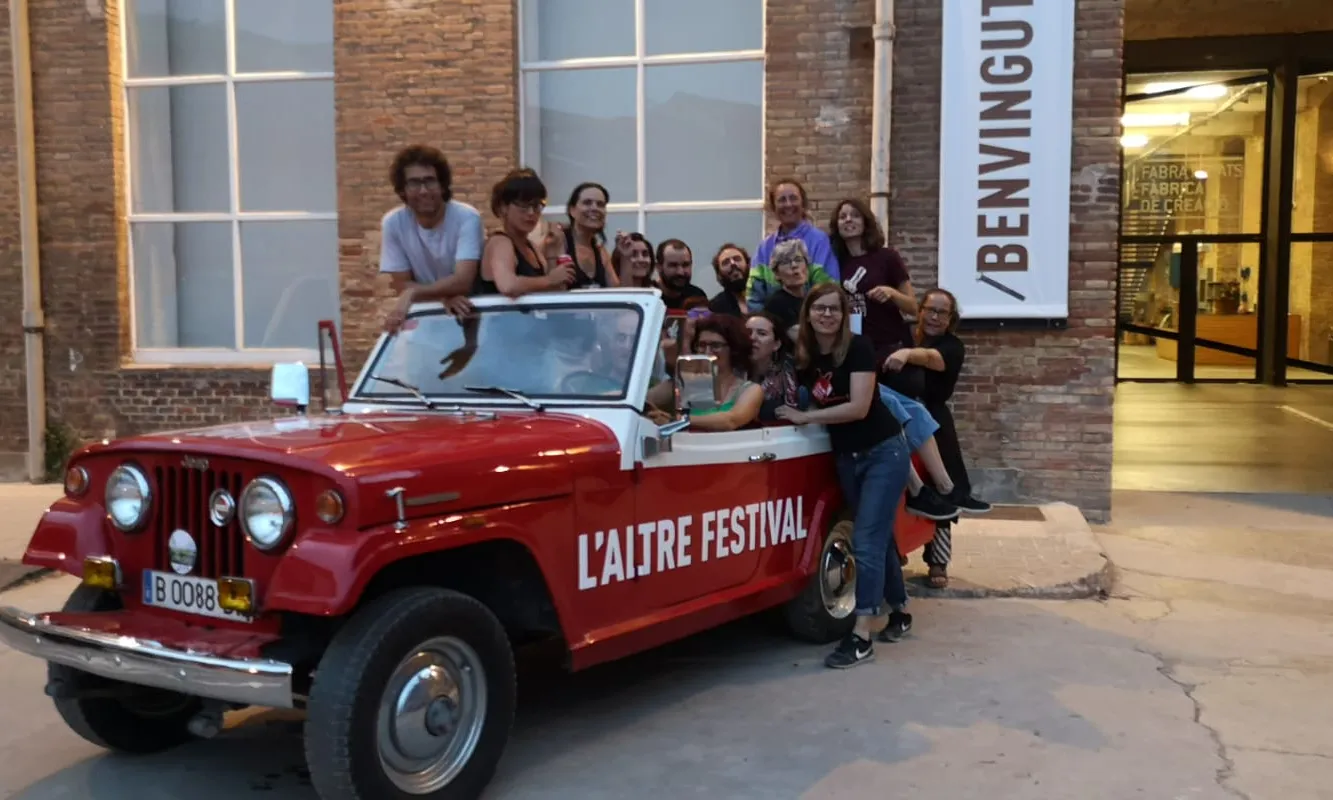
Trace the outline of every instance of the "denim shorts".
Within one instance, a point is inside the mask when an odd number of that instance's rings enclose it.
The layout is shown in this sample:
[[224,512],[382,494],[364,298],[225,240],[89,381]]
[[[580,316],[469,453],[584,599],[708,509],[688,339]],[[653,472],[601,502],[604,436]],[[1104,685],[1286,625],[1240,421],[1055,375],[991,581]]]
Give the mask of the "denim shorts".
[[879,384],[880,397],[903,427],[911,451],[915,452],[940,428],[939,424],[921,403],[886,386]]

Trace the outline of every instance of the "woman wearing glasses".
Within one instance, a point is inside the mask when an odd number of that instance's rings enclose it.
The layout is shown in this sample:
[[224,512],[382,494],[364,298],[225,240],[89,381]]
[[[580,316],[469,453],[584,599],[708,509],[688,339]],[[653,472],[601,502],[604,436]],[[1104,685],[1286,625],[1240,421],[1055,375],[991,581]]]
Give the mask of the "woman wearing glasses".
[[[899,350],[889,357],[898,370],[909,363],[924,367],[924,387],[919,399],[938,424],[935,436],[941,459],[955,486],[953,496],[961,508],[978,514],[990,510],[989,504],[972,496],[972,490],[949,403],[964,363],[966,348],[955,332],[960,318],[956,297],[945,289],[935,288],[926,292],[921,301],[915,334],[916,346]],[[923,556],[929,568],[929,583],[934,588],[944,588],[947,584],[947,568],[951,553],[951,522],[937,523],[935,538],[926,546]]]
[[812,409],[805,412],[787,405],[776,410],[777,416],[798,425],[824,424],[828,432],[845,503],[854,513],[852,543],[857,566],[855,627],[826,659],[826,667],[846,669],[874,659],[872,639],[878,632],[881,641],[895,642],[911,629],[911,616],[905,612],[907,595],[894,537],[897,507],[907,485],[911,453],[901,425],[884,403],[877,388],[877,367],[872,347],[867,339],[850,331],[851,304],[847,293],[836,283],[820,283],[809,291],[800,316],[796,361],[800,383],[810,394]]

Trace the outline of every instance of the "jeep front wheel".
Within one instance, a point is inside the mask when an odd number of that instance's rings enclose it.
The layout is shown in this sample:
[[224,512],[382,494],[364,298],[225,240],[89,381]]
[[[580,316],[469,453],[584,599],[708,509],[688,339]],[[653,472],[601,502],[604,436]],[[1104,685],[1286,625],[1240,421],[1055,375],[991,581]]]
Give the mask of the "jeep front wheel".
[[785,611],[788,627],[795,636],[803,640],[822,644],[838,640],[851,631],[854,625],[856,565],[852,549],[853,521],[843,519],[833,526],[824,540],[815,571],[802,593],[787,604]]
[[[49,663],[48,668],[48,683],[70,693],[69,697],[56,695],[53,703],[61,717],[72,730],[86,740],[102,748],[134,754],[150,754],[164,751],[195,739],[188,729],[189,721],[202,707],[198,698],[170,691],[137,686],[89,674],[63,664]],[[118,610],[122,604],[117,594],[80,584],[62,607],[65,612],[88,613]]]
[[337,634],[318,665],[308,701],[305,746],[312,783],[323,800],[379,800],[383,798],[428,798],[432,800],[459,800],[478,797],[492,778],[509,736],[515,705],[516,688],[513,655],[504,630],[490,610],[469,596],[443,589],[421,587],[392,592],[368,604]]

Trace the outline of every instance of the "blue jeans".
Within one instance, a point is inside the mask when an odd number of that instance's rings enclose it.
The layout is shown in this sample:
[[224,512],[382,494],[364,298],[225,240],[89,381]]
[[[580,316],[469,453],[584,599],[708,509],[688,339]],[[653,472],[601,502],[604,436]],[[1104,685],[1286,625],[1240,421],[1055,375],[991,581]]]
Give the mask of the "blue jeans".
[[880,384],[879,389],[881,399],[904,428],[910,449],[914,453],[941,427],[923,404],[886,386]]
[[894,529],[898,504],[907,484],[911,451],[904,435],[898,434],[867,450],[837,455],[836,461],[838,476],[846,503],[855,512],[852,546],[857,568],[856,583],[856,616],[875,616],[881,613],[881,602],[887,602],[892,609],[904,608],[908,601],[901,565],[897,556]]

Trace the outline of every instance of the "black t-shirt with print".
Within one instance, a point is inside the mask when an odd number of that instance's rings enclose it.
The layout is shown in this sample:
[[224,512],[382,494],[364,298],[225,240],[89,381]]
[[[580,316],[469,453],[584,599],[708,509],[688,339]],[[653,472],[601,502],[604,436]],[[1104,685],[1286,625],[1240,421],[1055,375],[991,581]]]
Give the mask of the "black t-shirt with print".
[[[842,365],[834,365],[832,354],[819,354],[800,376],[801,382],[810,392],[812,402],[820,409],[849,402],[851,375],[858,372],[876,373],[874,354],[869,340],[861,335],[855,335]],[[901,426],[880,397],[877,386],[872,382],[872,401],[866,417],[856,421],[827,425],[834,453],[845,453],[868,450],[900,432]]]
[[939,336],[926,338],[921,342],[920,347],[938,350],[945,364],[945,370],[924,369],[925,385],[921,400],[923,404],[928,405],[945,403],[951,398],[962,368],[965,356],[965,348],[961,340],[953,333],[946,333]]

